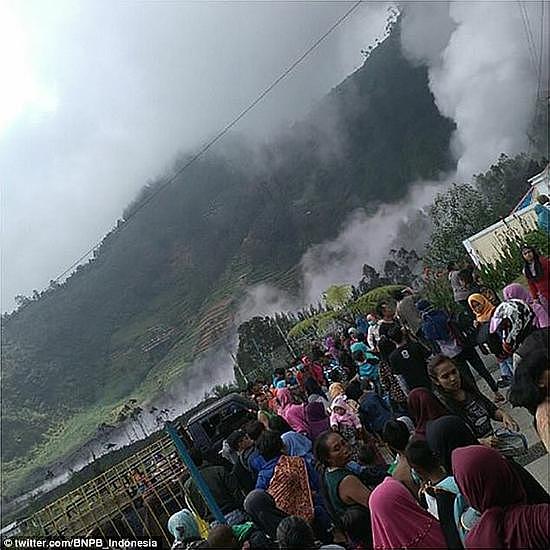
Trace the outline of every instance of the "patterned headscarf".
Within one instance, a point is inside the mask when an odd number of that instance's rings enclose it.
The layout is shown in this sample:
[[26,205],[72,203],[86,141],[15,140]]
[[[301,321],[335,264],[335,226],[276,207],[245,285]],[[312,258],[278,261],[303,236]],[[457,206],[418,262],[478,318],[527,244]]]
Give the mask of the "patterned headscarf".
[[500,332],[503,348],[509,353],[513,351],[518,347],[529,332],[533,325],[533,313],[527,304],[520,300],[513,299],[501,303],[495,310],[490,325],[490,333]]

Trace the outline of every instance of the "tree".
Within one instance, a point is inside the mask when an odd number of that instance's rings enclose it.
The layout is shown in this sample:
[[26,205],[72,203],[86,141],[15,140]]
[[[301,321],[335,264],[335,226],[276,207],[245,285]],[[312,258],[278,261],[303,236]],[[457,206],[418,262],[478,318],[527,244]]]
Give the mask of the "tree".
[[496,219],[507,217],[529,188],[528,179],[540,172],[544,167],[544,162],[539,162],[523,153],[511,158],[504,154],[501,154],[496,164],[492,165],[486,172],[474,176],[476,186],[485,197],[489,203]]
[[429,210],[429,214],[433,224],[433,229],[430,242],[427,249],[427,258],[429,263],[438,266],[445,265],[451,261],[457,261],[464,257],[466,253],[462,243],[467,238],[493,223],[497,218],[490,202],[479,190],[468,184],[453,184],[447,192],[438,194]]
[[352,297],[353,292],[351,285],[331,285],[322,295],[322,296],[327,308],[338,311],[345,307]]

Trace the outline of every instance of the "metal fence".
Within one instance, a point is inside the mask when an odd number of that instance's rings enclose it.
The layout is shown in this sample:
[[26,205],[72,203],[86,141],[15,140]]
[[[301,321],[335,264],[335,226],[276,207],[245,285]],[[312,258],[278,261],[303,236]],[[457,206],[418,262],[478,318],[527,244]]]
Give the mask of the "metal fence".
[[168,435],[163,435],[160,439],[123,461],[113,466],[93,479],[46,506],[19,524],[20,535],[29,536],[73,538],[78,537],[124,538],[157,537],[162,541],[162,547],[170,548],[173,538],[167,531],[167,521],[172,514],[186,507],[183,486],[189,475]]

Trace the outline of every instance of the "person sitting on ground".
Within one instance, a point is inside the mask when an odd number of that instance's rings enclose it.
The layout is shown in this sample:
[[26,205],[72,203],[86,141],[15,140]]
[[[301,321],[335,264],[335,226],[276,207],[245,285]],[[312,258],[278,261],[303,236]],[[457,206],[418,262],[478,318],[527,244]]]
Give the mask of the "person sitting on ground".
[[345,550],[344,547],[335,544],[321,545],[316,544],[313,531],[308,523],[298,516],[293,515],[286,518],[281,521],[277,529],[277,538],[279,550]]
[[359,418],[364,428],[372,433],[381,434],[385,424],[389,420],[393,417],[392,410],[380,395],[367,383],[363,385],[363,394],[359,401]]
[[264,465],[265,461],[257,449],[256,443],[260,435],[267,429],[263,422],[252,420],[245,424],[244,429],[246,433],[254,443],[254,450],[248,455],[248,463],[256,478],[258,473]]
[[373,547],[371,521],[369,509],[358,505],[349,507],[343,515],[341,519],[342,527],[348,537],[349,541],[347,547],[350,550],[371,550]]
[[[234,475],[226,471],[224,467],[212,464],[204,461],[202,452],[197,448],[192,448],[189,453],[193,461],[199,470],[219,507],[226,519],[227,523],[231,525],[246,522],[246,517],[242,509],[243,497],[238,483]],[[203,498],[193,478],[191,477],[184,483],[184,491],[194,509],[200,517],[211,523],[214,519],[212,513]]]
[[330,429],[330,417],[325,408],[322,402],[311,402],[306,405],[305,410],[305,417],[308,430],[307,435],[310,440],[313,441],[322,433]]
[[537,433],[549,453],[550,451],[550,356],[548,350],[540,349],[534,351],[521,360],[515,372],[512,386],[509,395],[510,403],[515,407],[520,406],[525,408],[534,416]]
[[270,420],[269,429],[276,432],[280,435],[286,450],[286,453],[290,456],[300,456],[306,460],[310,466],[314,466],[312,451],[312,443],[310,439],[304,435],[293,431],[286,421],[282,417],[276,416]]
[[240,525],[236,525],[231,527],[227,525],[218,525],[209,530],[206,547],[211,549],[238,550],[242,549],[251,550],[276,550],[277,546],[260,530],[252,523],[252,522],[248,522]]
[[327,413],[330,407],[329,402],[325,393],[319,385],[313,378],[308,378],[305,382],[304,386],[307,397],[307,403],[319,402],[322,403]]
[[289,515],[297,515],[309,522],[314,522],[316,532],[321,539],[326,540],[329,519],[319,494],[319,481],[318,474],[310,463],[301,456],[288,456],[279,432],[273,432],[268,430],[261,435],[258,441],[258,449],[267,462],[257,478],[256,489],[264,489],[272,496],[278,509]]
[[439,458],[443,466],[448,473],[452,472],[451,454],[453,450],[460,447],[479,444],[479,443],[472,430],[461,417],[454,415],[447,415],[428,422],[426,426],[426,440],[430,448]]
[[437,355],[430,360],[428,367],[428,371],[433,382],[437,396],[450,412],[462,418],[470,427],[481,443],[489,446],[496,445],[497,441],[493,436],[493,430],[490,419],[501,422],[510,430],[517,431],[519,427],[513,418],[505,411],[500,409],[476,389],[469,385],[468,380],[464,380],[452,360],[444,355]]
[[315,515],[316,493],[318,489],[317,475],[305,459],[299,456],[288,456],[279,432],[268,431],[261,435],[257,443],[258,449],[266,462],[258,477],[255,489],[262,489],[270,493],[279,509],[288,514],[294,513],[308,521],[312,521]]
[[288,388],[282,388],[277,390],[277,399],[279,406],[277,414],[285,419],[294,431],[305,434],[307,431],[307,426],[305,420],[305,412],[303,404],[299,404],[295,402],[295,397]]
[[425,500],[428,510],[435,518],[439,520],[449,548],[463,548],[464,540],[468,530],[479,518],[477,511],[470,507],[461,494],[452,474],[452,469],[449,473],[441,463],[440,459],[431,449],[426,441],[414,440],[407,445],[406,454],[408,462],[422,481],[419,497]]
[[527,504],[527,495],[519,477],[515,474],[508,462],[498,451],[481,446],[470,446],[457,449],[452,453],[453,474],[459,489],[471,506],[479,512],[481,517],[465,537],[466,548],[489,548],[510,549],[548,548],[550,544],[550,524],[549,520],[550,507],[548,503],[532,505]]
[[429,421],[434,420],[449,413],[445,406],[440,401],[431,391],[425,388],[416,388],[409,393],[408,400],[408,408],[415,424],[415,428],[414,437],[418,439],[426,439],[426,426]]
[[340,518],[346,511],[350,507],[358,504],[367,508],[371,491],[357,476],[345,468],[352,458],[350,446],[340,434],[328,431],[318,437],[314,445],[314,454],[318,461],[324,468],[322,479],[331,512],[336,519]]
[[199,528],[195,519],[191,511],[186,508],[173,514],[169,519],[167,525],[167,529],[174,538],[173,549],[189,550],[201,547],[204,543],[200,536]]
[[252,467],[250,463],[251,459],[254,460],[258,453],[254,442],[244,430],[236,430],[227,437],[227,442],[231,450],[236,453],[237,459],[233,467],[232,472],[244,493],[244,496],[254,488],[256,483],[257,473]]
[[400,548],[416,548],[440,550],[447,547],[444,535],[438,521],[429,513],[421,507],[404,484],[393,478],[388,477],[373,490],[370,500],[370,511],[372,523],[373,539],[374,548],[382,550],[392,550]]
[[427,360],[430,355],[430,351],[427,348],[415,341],[410,341],[399,327],[395,327],[388,333],[388,337],[395,343],[396,349],[389,356],[389,362],[392,372],[397,375],[402,377],[408,391],[418,387],[431,388],[431,383],[427,371]]
[[[479,444],[471,429],[460,417],[450,415],[428,422],[426,432],[426,439],[430,448],[440,459],[442,464],[447,472],[452,472],[452,451],[458,448]],[[527,503],[534,504],[550,502],[550,498],[547,492],[535,478],[522,466],[512,458],[505,457],[510,466],[521,481],[527,494]]]
[[405,455],[405,450],[410,438],[410,433],[408,427],[404,422],[397,420],[391,420],[386,423],[383,430],[382,437],[393,453],[395,453],[395,459],[388,469],[388,473],[393,477],[402,483],[415,495],[418,490],[418,483],[413,478],[410,466],[407,461]]

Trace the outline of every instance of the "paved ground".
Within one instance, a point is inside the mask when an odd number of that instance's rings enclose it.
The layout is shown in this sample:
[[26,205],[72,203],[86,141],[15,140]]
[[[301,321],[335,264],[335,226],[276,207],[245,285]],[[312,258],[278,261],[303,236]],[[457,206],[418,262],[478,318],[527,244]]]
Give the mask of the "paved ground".
[[[508,402],[502,406],[508,411],[519,424],[522,432],[527,437],[529,448],[526,454],[522,457],[518,457],[518,461],[525,466],[528,471],[535,477],[548,492],[550,492],[550,456],[546,451],[539,438],[534,428],[533,422],[533,418],[525,408],[512,408]],[[500,376],[499,370],[494,362],[483,357],[489,369],[497,380]],[[482,380],[477,380],[479,388],[488,396],[492,396],[492,392],[488,388],[487,384]],[[500,390],[505,396],[507,395],[507,390]],[[501,423],[494,423],[495,427]]]

